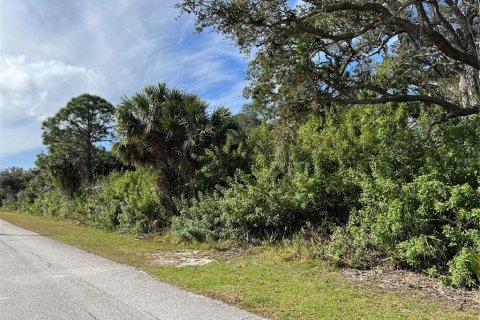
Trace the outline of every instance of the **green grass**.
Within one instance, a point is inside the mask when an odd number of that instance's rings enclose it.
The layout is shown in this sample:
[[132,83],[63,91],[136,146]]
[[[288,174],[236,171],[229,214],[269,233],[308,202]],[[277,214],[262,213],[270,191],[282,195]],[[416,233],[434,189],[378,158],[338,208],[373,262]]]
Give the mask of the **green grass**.
[[172,237],[164,236],[151,239],[137,239],[132,236],[124,236],[74,224],[64,220],[52,220],[35,216],[20,215],[15,213],[0,212],[0,218],[15,224],[114,260],[141,268],[161,280],[176,286],[195,292],[220,299],[256,313],[279,319],[442,319],[480,319],[472,312],[465,312],[454,310],[435,301],[418,296],[392,292],[387,293],[351,284],[339,273],[320,260],[308,259],[292,259],[288,248],[257,248],[250,253],[242,255],[232,260],[221,260],[208,265],[192,267],[161,267],[152,265],[148,254],[159,250],[204,249],[212,248],[207,244],[185,244]]

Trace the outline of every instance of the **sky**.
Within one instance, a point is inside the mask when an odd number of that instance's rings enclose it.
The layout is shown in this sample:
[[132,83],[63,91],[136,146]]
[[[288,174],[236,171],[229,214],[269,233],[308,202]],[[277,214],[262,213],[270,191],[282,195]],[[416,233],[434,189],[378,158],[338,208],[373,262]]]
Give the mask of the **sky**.
[[73,97],[85,93],[100,95],[115,105],[119,102],[122,96],[129,96],[142,89],[146,85],[164,81],[169,86],[196,93],[209,102],[211,106],[228,106],[233,113],[238,112],[246,101],[242,97],[242,90],[246,84],[245,77],[246,66],[245,59],[231,43],[218,34],[206,32],[199,34],[195,33],[194,17],[186,15],[179,16],[179,11],[173,7],[176,0],[0,0],[0,168],[14,166],[33,167],[36,156],[41,150],[46,150],[41,141],[41,122],[54,114]]

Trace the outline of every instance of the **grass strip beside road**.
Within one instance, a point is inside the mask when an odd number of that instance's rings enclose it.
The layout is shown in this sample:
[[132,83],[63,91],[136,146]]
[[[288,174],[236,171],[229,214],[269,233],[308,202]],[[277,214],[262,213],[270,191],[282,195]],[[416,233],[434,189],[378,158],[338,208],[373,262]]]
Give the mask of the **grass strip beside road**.
[[479,319],[473,312],[458,311],[432,300],[420,296],[369,289],[348,282],[345,277],[322,261],[313,259],[287,259],[278,248],[267,247],[258,248],[247,254],[240,255],[230,260],[220,260],[207,265],[190,267],[160,266],[152,264],[152,254],[160,251],[173,250],[205,250],[213,248],[208,244],[188,244],[168,236],[160,236],[150,239],[142,239],[78,225],[70,221],[46,218],[9,212],[0,212],[0,219],[121,263],[132,265],[149,273],[158,279],[187,290],[222,300],[258,314],[278,319],[430,319]]

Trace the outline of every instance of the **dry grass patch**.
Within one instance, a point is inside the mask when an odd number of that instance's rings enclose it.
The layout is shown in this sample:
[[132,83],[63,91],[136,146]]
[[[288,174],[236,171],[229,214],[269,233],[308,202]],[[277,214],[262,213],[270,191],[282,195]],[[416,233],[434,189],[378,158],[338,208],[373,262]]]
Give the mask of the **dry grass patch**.
[[412,294],[439,301],[444,305],[448,305],[458,310],[471,310],[480,314],[480,289],[470,290],[446,286],[437,280],[430,277],[424,274],[400,270],[369,270],[341,269],[340,272],[345,276],[348,281],[370,288],[385,292],[400,292],[408,294]]

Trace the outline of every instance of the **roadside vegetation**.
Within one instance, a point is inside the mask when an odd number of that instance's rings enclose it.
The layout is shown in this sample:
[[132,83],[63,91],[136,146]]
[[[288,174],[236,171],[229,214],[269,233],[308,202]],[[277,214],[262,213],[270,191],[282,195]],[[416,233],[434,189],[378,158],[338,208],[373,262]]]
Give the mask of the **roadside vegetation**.
[[[334,261],[337,265],[365,269],[381,266],[423,271],[453,286],[474,287],[478,285],[478,266],[475,261],[480,245],[480,191],[479,187],[480,155],[478,144],[480,137],[480,117],[461,119],[443,124],[422,141],[431,119],[426,111],[422,111],[418,124],[412,127],[409,119],[410,107],[402,105],[352,107],[343,113],[320,116],[311,115],[301,122],[282,121],[262,122],[250,109],[232,118],[225,109],[208,116],[205,105],[188,115],[181,104],[158,104],[159,111],[146,110],[142,120],[128,114],[118,121],[122,138],[114,146],[114,151],[121,154],[126,164],[120,164],[108,151],[94,146],[93,150],[104,153],[95,167],[104,169],[104,175],[98,174],[90,181],[79,151],[74,163],[62,160],[54,166],[44,164],[44,159],[63,157],[57,142],[49,147],[48,153],[39,156],[38,170],[7,169],[1,172],[2,206],[39,215],[74,219],[85,225],[139,235],[169,232],[187,241],[230,241],[259,244],[265,241],[273,243],[300,235],[319,244],[317,252],[318,258]],[[165,133],[166,124],[141,122],[153,120],[171,124],[173,130]],[[148,118],[149,112],[163,114],[163,118]],[[179,109],[163,110],[164,105]],[[136,125],[130,128],[127,119]],[[162,137],[172,141],[161,142]]]
[[[429,297],[412,287],[404,291],[378,287],[375,281],[364,281],[360,284],[353,281],[331,265],[315,258],[312,254],[313,247],[304,242],[293,241],[285,242],[279,245],[266,245],[244,248],[227,255],[232,248],[229,243],[199,243],[185,242],[171,235],[159,235],[146,239],[79,225],[74,221],[56,218],[47,218],[10,212],[0,212],[0,219],[4,220],[121,263],[125,263],[136,267],[167,283],[198,293],[219,299],[262,315],[278,319],[416,319],[478,319],[478,314],[474,305],[469,307],[463,300],[448,300]],[[187,266],[160,264],[156,260],[159,254],[174,252],[185,254],[191,252],[207,252],[214,262],[205,265]]]
[[[478,53],[478,3],[474,1],[303,1],[295,7],[288,1],[243,1],[183,0],[177,5],[183,14],[195,14],[199,32],[206,28],[232,39],[251,60],[245,93],[251,102],[233,116],[227,108],[211,106],[196,94],[169,87],[163,83],[149,85],[114,106],[100,97],[85,94],[74,98],[55,115],[43,122],[42,136],[46,151],[38,156],[35,169],[10,168],[0,171],[0,206],[40,216],[72,220],[82,225],[119,233],[147,236],[171,235],[186,243],[211,245],[229,243],[239,246],[277,245],[296,238],[312,245],[311,259],[300,267],[330,263],[339,267],[360,269],[407,270],[427,275],[452,287],[478,290],[480,279],[480,65]],[[208,286],[176,278],[173,272],[163,276],[173,283],[208,292]],[[244,259],[267,267],[270,260],[257,256]],[[223,268],[221,263],[203,268]]]

